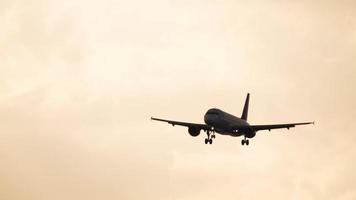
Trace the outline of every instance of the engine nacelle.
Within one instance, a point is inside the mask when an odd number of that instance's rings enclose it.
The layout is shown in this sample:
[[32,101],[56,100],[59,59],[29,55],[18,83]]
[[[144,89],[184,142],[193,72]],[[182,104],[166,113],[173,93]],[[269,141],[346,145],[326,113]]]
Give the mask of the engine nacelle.
[[250,132],[246,134],[245,134],[247,138],[251,138],[255,137],[256,133],[257,132],[252,131]]
[[200,133],[201,129],[200,129],[196,127],[192,126],[193,127],[189,127],[188,130],[189,134],[194,137],[198,136]]

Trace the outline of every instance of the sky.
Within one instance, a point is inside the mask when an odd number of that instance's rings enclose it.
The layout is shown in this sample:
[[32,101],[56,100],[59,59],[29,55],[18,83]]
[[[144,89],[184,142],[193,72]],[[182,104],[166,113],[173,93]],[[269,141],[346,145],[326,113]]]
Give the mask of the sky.
[[[356,82],[356,2],[351,0],[301,1],[180,0],[84,1],[22,0],[1,0],[0,8],[0,200],[27,200],[162,199],[183,200],[200,199],[356,199],[355,167],[356,147],[356,95],[354,89]],[[251,93],[249,119],[250,124],[260,124],[316,121],[315,126],[303,126],[287,130],[260,132],[251,140],[249,146],[240,146],[241,139],[217,135],[213,145],[204,145],[205,134],[191,138],[186,128],[150,121],[151,116],[176,120],[201,123],[206,110],[216,107],[240,117],[247,92]]]

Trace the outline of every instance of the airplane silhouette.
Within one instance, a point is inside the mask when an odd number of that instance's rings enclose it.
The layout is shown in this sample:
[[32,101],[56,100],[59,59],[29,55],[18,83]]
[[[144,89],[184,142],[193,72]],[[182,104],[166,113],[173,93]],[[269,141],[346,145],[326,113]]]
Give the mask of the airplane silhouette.
[[251,138],[255,137],[257,131],[266,130],[286,128],[287,129],[300,125],[314,124],[314,122],[293,123],[283,124],[256,125],[251,125],[247,122],[249,103],[250,94],[248,92],[245,102],[242,114],[240,118],[216,108],[209,109],[204,116],[204,120],[205,124],[201,124],[184,122],[162,119],[151,117],[151,121],[152,120],[167,122],[173,126],[177,125],[182,126],[188,127],[188,131],[191,136],[195,137],[199,135],[202,130],[207,133],[207,137],[205,140],[205,144],[212,144],[213,139],[215,139],[215,132],[224,135],[229,135],[235,137],[244,136],[244,138],[241,142],[242,146],[243,144],[249,145],[249,140],[246,138]]

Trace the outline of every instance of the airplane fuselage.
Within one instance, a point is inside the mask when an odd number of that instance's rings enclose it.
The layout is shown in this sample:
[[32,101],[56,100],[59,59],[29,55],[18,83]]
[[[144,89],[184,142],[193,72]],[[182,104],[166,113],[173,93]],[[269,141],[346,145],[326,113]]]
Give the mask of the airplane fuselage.
[[220,134],[225,135],[229,135],[235,137],[236,137],[244,135],[249,138],[251,138],[255,136],[255,132],[248,128],[243,129],[245,130],[237,131],[233,131],[239,129],[239,127],[248,127],[250,126],[248,122],[247,121],[230,114],[216,108],[213,108],[208,110],[204,116],[204,122],[208,125],[214,128],[214,131]]

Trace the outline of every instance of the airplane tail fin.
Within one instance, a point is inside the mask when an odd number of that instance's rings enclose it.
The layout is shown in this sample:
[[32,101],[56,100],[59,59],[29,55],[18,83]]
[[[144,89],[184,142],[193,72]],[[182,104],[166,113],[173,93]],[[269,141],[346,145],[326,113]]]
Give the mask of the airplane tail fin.
[[242,119],[247,121],[248,113],[249,104],[249,100],[250,94],[248,93],[246,98],[244,106],[243,111],[241,118]]

